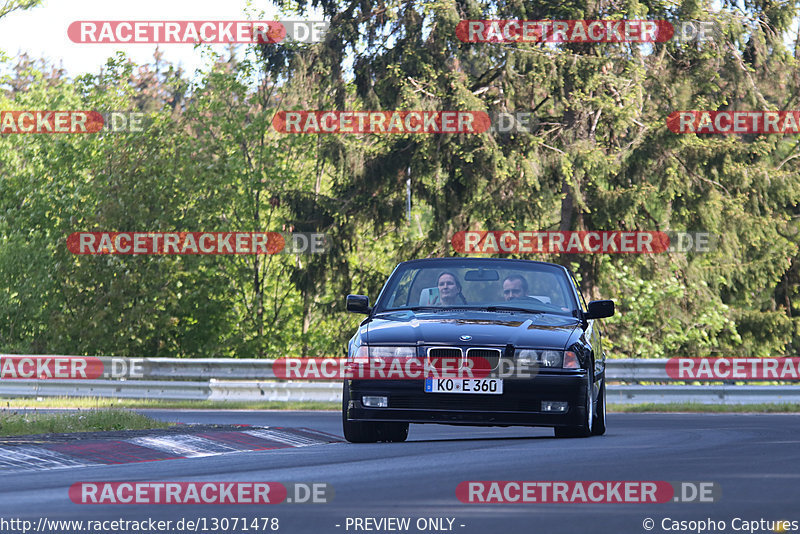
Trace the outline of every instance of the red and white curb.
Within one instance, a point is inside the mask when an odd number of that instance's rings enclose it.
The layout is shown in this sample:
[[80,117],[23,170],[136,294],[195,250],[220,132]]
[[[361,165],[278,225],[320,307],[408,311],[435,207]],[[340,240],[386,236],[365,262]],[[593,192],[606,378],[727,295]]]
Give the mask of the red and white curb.
[[211,430],[182,434],[156,434],[125,439],[96,439],[61,441],[39,441],[35,445],[27,443],[22,444],[0,443],[0,473],[19,471],[40,470],[107,465],[202,457],[251,451],[292,448],[326,444],[342,441],[334,436],[305,428],[247,427],[247,429],[218,431]]

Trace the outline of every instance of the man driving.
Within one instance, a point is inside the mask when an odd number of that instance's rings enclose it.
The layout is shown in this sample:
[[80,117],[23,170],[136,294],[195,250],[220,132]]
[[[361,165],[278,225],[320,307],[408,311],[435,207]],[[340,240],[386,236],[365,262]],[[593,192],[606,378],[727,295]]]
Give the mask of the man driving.
[[508,301],[528,295],[528,283],[524,276],[517,274],[512,274],[503,279],[503,296],[506,301]]

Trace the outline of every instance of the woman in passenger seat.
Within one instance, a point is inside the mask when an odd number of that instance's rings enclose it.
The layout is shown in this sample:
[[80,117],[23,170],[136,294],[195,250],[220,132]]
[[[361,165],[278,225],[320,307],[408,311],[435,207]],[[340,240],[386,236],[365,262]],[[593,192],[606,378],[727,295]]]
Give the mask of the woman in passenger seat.
[[468,304],[462,293],[461,285],[455,274],[446,271],[439,274],[437,281],[437,286],[440,293],[433,304],[437,306],[450,306],[460,304]]

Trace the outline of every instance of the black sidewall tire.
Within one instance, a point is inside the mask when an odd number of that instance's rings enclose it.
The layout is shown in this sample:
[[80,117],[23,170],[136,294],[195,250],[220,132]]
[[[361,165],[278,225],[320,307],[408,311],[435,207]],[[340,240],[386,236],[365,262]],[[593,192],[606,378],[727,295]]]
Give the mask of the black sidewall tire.
[[343,401],[342,408],[342,419],[343,435],[348,442],[355,443],[374,443],[378,441],[379,437],[379,429],[380,423],[348,421],[347,416],[347,408],[350,400],[349,391],[346,380],[343,384],[343,390],[342,397]]
[[382,427],[379,432],[381,441],[394,442],[402,442],[407,439],[409,431],[409,424],[407,423],[381,422]]
[[603,378],[598,396],[595,412],[595,419],[592,430],[592,435],[603,435],[606,431],[606,387],[605,378]]
[[347,416],[347,410],[350,399],[349,393],[349,389],[346,382],[343,383],[342,404],[342,421],[343,435],[348,442],[355,443],[374,443],[379,441],[394,442],[402,442],[406,440],[409,432],[409,423],[354,421],[348,421]]
[[586,395],[583,421],[578,426],[560,427],[554,427],[554,434],[556,438],[583,438],[588,437],[594,434],[595,413],[594,396],[593,390],[594,386],[593,373],[593,367],[588,370],[586,391]]

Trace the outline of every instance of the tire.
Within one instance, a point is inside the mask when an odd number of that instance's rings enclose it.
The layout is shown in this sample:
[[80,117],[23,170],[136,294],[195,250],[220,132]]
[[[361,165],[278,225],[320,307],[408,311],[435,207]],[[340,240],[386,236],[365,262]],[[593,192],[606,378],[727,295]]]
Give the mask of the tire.
[[578,426],[558,427],[554,427],[554,434],[556,438],[583,438],[591,436],[594,431],[594,424],[595,420],[593,394],[593,374],[590,369],[587,377],[586,394],[586,404],[582,421]]
[[342,408],[342,417],[343,435],[347,441],[353,443],[374,443],[378,441],[378,423],[348,421],[347,416],[347,410],[350,400],[349,389],[346,380],[343,384],[343,392],[342,397],[343,401]]
[[596,409],[595,412],[595,418],[592,429],[592,435],[597,435],[597,436],[605,434],[606,430],[606,393],[605,378],[603,378],[598,396]]
[[342,423],[344,436],[347,441],[353,443],[375,443],[379,441],[394,442],[400,442],[405,441],[408,435],[409,427],[409,423],[379,422],[348,421],[347,416],[347,408],[350,400],[349,389],[345,381],[343,385]]
[[386,422],[381,424],[382,428],[379,428],[380,440],[390,442],[403,442],[407,439],[409,431],[409,423],[400,423]]

